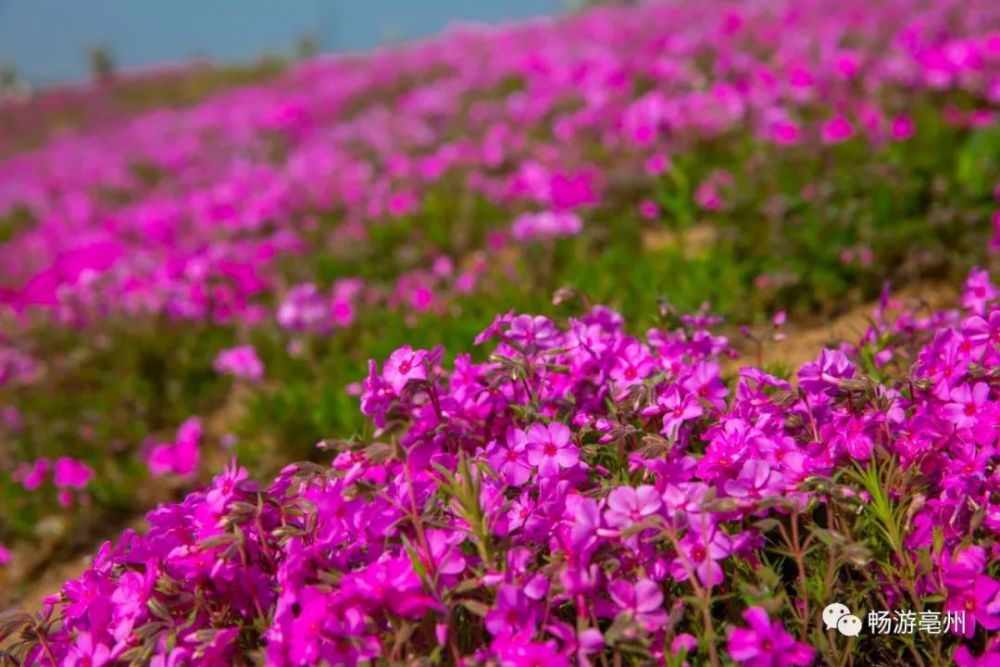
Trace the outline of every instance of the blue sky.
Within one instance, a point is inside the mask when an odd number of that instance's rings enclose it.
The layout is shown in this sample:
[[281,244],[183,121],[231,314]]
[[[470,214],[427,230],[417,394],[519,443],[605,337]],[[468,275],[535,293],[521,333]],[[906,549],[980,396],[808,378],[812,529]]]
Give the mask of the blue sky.
[[136,66],[201,57],[223,60],[248,60],[265,53],[289,53],[300,36],[310,32],[318,37],[323,50],[358,50],[376,46],[386,39],[422,37],[439,31],[455,20],[499,21],[558,12],[566,6],[566,0],[0,0],[0,64],[14,65],[22,76],[36,85],[74,80],[89,76],[86,52],[99,43],[110,45],[119,66]]

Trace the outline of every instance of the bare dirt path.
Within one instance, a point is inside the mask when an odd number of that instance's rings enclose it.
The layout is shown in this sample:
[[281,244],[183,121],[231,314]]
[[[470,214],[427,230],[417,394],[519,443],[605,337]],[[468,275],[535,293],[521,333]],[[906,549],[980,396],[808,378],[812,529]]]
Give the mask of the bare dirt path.
[[[815,359],[822,349],[835,347],[842,342],[854,343],[860,340],[870,326],[870,320],[878,305],[876,301],[852,307],[844,313],[824,322],[807,324],[790,322],[782,329],[785,334],[785,340],[778,342],[767,340],[763,345],[763,360],[765,364],[778,362],[792,370]],[[893,292],[893,300],[910,305],[924,306],[929,311],[950,307],[956,304],[958,290],[954,287],[935,284],[919,284]],[[727,366],[726,371],[736,372],[739,367],[757,363],[757,349],[750,341],[737,337],[732,341],[742,355]]]

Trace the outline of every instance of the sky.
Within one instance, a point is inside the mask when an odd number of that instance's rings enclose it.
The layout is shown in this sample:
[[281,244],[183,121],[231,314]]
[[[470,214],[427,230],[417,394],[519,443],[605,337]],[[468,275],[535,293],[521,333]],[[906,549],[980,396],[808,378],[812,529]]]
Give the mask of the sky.
[[495,22],[558,12],[565,8],[567,0],[0,0],[0,65],[13,65],[24,80],[40,85],[80,80],[89,77],[87,52],[99,43],[110,47],[117,66],[125,68],[199,58],[227,61],[247,61],[265,54],[289,54],[303,34],[315,35],[323,51],[364,50],[388,41],[421,37],[439,32],[455,21]]

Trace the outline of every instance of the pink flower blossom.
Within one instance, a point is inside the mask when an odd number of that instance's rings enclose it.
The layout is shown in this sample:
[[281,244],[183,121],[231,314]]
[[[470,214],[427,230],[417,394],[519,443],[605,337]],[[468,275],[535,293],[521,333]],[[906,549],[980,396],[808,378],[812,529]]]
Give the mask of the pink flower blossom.
[[262,380],[264,370],[263,365],[257,355],[255,348],[249,344],[220,351],[215,360],[213,366],[217,372],[231,375],[255,382]]
[[196,472],[200,458],[200,451],[199,446],[202,433],[201,419],[192,416],[179,427],[173,443],[154,445],[149,453],[146,461],[152,476],[161,476],[167,474],[173,474],[183,477],[188,477]]
[[60,489],[73,489],[80,490],[85,488],[94,477],[94,470],[81,461],[78,461],[69,457],[60,457],[55,461],[53,478],[55,486]]
[[727,648],[731,657],[740,663],[752,667],[779,667],[797,665],[808,665],[812,663],[814,652],[811,647],[795,640],[784,628],[780,621],[771,622],[765,610],[759,607],[752,607],[743,612],[743,616],[749,627],[730,629]]
[[414,350],[407,344],[393,352],[385,363],[383,374],[384,377],[395,393],[399,394],[410,381],[418,381],[427,379],[427,370],[426,366],[427,350]]
[[662,627],[667,621],[667,615],[663,607],[664,596],[660,587],[657,583],[648,579],[641,579],[633,584],[619,579],[609,584],[609,595],[621,614],[628,614],[640,625],[648,631],[653,632]]
[[842,115],[838,115],[823,124],[821,133],[823,142],[827,144],[834,144],[841,143],[851,138],[854,133],[854,129],[850,122]]
[[536,423],[528,430],[527,435],[528,446],[527,451],[528,461],[532,466],[536,466],[540,475],[547,476],[558,474],[561,469],[575,466],[579,460],[579,451],[571,442],[571,431],[564,425],[556,421],[547,425]]

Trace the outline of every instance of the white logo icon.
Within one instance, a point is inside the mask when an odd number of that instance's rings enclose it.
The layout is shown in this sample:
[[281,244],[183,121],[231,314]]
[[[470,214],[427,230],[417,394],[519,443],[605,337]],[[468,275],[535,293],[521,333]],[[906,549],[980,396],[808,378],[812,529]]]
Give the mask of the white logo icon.
[[854,637],[860,635],[862,627],[862,622],[860,618],[852,614],[850,609],[847,606],[840,603],[831,603],[824,608],[822,616],[826,629],[837,629],[843,636]]

